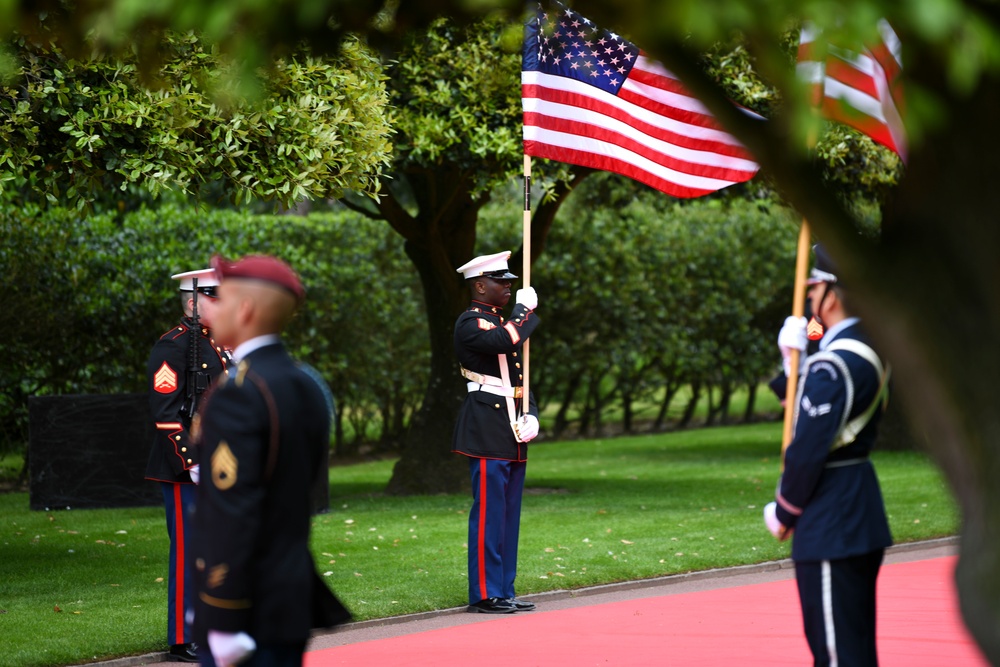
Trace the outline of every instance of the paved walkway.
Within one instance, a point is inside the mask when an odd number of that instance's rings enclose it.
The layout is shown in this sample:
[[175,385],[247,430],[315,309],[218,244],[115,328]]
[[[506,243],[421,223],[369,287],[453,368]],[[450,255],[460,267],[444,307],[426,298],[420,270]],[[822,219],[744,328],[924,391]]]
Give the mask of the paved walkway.
[[[556,623],[551,630],[565,634],[558,622],[567,623],[573,616],[572,630],[579,632],[579,616],[547,613],[605,605],[603,613],[614,613],[616,603],[711,591],[720,591],[775,582],[787,582],[778,589],[770,588],[775,603],[786,616],[780,622],[782,628],[792,624],[783,641],[795,636],[790,664],[808,664],[799,658],[808,655],[801,633],[800,620],[789,620],[799,612],[794,591],[794,569],[789,559],[755,565],[693,573],[570,591],[555,591],[526,597],[538,604],[538,612],[508,615],[469,614],[461,607],[400,617],[353,623],[326,634],[317,635],[310,643],[306,664],[313,667],[344,664],[380,665],[390,655],[409,664],[435,664],[433,657],[444,658],[444,665],[451,661],[440,653],[443,646],[453,646],[463,641],[483,641],[474,635],[499,631],[500,625],[483,626],[479,624],[500,621],[538,626],[543,618],[547,624]],[[898,545],[887,551],[886,565],[948,558],[948,567],[956,554],[956,538]],[[978,667],[987,664],[980,659],[957,618],[950,600],[937,602],[940,612],[953,619],[953,645],[964,657],[960,664]],[[99,663],[103,667],[131,667],[135,665],[168,665],[163,652]],[[895,629],[888,641],[908,641]],[[696,597],[684,596],[682,608],[690,608]],[[684,616],[672,618],[670,631],[674,631]],[[755,602],[753,613],[762,612],[764,620],[768,612]],[[627,613],[634,614],[647,613],[634,604]],[[945,576],[944,588],[951,592],[950,576]],[[428,662],[413,662],[424,651]],[[587,640],[585,633],[573,640],[578,644]],[[646,664],[642,662],[612,662],[608,664]],[[914,638],[921,630],[917,624],[913,626]],[[440,634],[447,629],[456,629],[454,633]],[[712,631],[702,627],[696,629],[702,633]],[[700,646],[711,638],[702,636]],[[719,640],[727,637],[720,629]],[[405,658],[399,655],[400,650],[406,651]],[[713,611],[707,616],[722,616]],[[883,641],[880,626],[880,650]],[[631,641],[638,642],[641,638],[634,636]]]

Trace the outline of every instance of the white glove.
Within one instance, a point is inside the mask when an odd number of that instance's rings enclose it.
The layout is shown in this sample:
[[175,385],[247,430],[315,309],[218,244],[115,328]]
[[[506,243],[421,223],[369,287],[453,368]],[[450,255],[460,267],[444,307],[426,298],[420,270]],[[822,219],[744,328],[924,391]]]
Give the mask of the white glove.
[[537,418],[532,415],[528,414],[523,416],[520,420],[515,422],[515,433],[519,441],[526,443],[535,438],[539,432],[539,423]]
[[526,287],[517,290],[516,295],[516,303],[524,305],[529,310],[533,310],[537,307],[538,301],[538,297],[533,287]]
[[209,630],[207,640],[217,667],[228,667],[236,665],[245,660],[256,650],[255,640],[245,632],[231,633]]
[[776,515],[776,502],[773,501],[765,505],[763,512],[764,520],[767,527],[774,537],[780,540],[786,539],[789,533],[788,529],[780,522]]
[[196,464],[188,470],[191,480],[194,484],[198,485],[200,481],[200,464]]
[[801,353],[805,351],[808,343],[807,332],[807,320],[803,317],[788,316],[785,320],[784,324],[779,332],[777,342],[783,356],[788,356],[792,349],[798,349]]
[[799,350],[800,371],[805,358],[804,354],[808,343],[807,332],[807,320],[803,317],[788,316],[779,332],[777,342],[783,358],[783,366],[786,376],[790,374],[790,357],[792,350]]

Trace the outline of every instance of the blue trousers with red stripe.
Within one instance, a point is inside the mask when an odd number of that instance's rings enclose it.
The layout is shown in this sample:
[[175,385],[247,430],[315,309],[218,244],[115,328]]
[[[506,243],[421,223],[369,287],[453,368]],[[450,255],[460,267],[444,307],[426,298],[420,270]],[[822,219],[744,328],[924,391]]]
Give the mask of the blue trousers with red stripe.
[[187,610],[193,610],[194,594],[193,564],[187,562],[185,550],[193,538],[193,509],[195,501],[195,484],[161,483],[164,500],[167,530],[170,539],[168,585],[168,604],[167,637],[168,646],[193,642],[192,626],[187,617]]
[[526,462],[474,458],[470,459],[473,502],[469,517],[468,555],[469,589],[469,603],[472,604],[491,597],[504,599],[515,598],[514,583],[516,575],[521,502],[526,472]]

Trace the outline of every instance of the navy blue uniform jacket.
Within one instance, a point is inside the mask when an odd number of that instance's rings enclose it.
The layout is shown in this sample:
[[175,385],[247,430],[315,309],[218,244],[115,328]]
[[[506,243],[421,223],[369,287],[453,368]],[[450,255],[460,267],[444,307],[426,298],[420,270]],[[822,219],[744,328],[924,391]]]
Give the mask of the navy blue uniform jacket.
[[[191,483],[189,469],[198,462],[189,437],[190,418],[179,414],[187,396],[186,374],[189,364],[190,335],[195,335],[190,318],[184,317],[179,324],[162,335],[151,351],[147,364],[147,371],[150,407],[155,433],[145,475],[146,479],[176,483]],[[199,339],[199,361],[213,380],[225,370],[227,355],[211,340],[209,329],[202,327]]]
[[201,480],[198,488],[195,556],[198,597],[195,618],[196,641],[205,642],[208,629],[230,632],[246,631],[259,643],[289,643],[308,639],[311,628],[332,626],[350,617],[317,574],[309,546],[312,491],[317,475],[326,475],[330,421],[328,405],[318,384],[291,359],[282,344],[272,344],[253,351],[238,363],[237,368],[213,387],[204,405],[201,420]]
[[[511,387],[523,386],[522,347],[539,322],[538,316],[520,304],[515,304],[509,319],[505,321],[501,314],[501,308],[474,300],[467,310],[457,318],[454,333],[454,342],[456,355],[462,367],[479,374],[496,378],[501,377],[500,365],[502,356],[509,375]],[[454,434],[452,451],[474,457],[518,461],[527,461],[527,443],[518,443],[512,431],[505,397],[481,391],[467,393],[461,409]],[[538,413],[533,397],[529,397],[529,413],[537,417]],[[521,399],[515,399],[515,409],[520,410]]]
[[[786,526],[794,528],[792,558],[796,561],[832,560],[865,554],[891,545],[892,541],[877,477],[868,456],[874,444],[882,412],[879,408],[851,444],[832,450],[832,446],[844,423],[866,411],[873,404],[882,380],[873,365],[857,354],[845,350],[824,351],[832,341],[851,338],[868,344],[856,322],[823,341],[820,352],[808,358],[799,398],[793,438],[785,452],[785,465],[777,496],[777,517]],[[851,380],[849,385],[840,362],[846,366]]]

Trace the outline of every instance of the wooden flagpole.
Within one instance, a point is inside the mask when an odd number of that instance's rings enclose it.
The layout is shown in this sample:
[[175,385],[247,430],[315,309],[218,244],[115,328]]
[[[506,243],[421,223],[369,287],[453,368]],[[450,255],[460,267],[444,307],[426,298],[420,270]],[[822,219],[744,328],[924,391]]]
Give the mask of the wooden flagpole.
[[[797,317],[803,317],[804,313],[805,289],[810,247],[810,234],[808,222],[803,219],[798,240],[793,297],[792,316]],[[792,349],[789,359],[789,374],[787,378],[784,411],[784,424],[782,442],[782,470],[784,467],[784,456],[792,438],[793,420],[799,376],[800,356],[799,350]]]
[[[792,313],[793,317],[803,317],[811,238],[808,221],[803,217],[797,246],[796,263],[794,283]],[[799,377],[800,357],[800,351],[792,350],[789,359],[789,368],[791,372],[787,378],[785,398],[781,458],[781,470],[784,471],[784,461],[785,453],[792,440],[793,433],[795,408]],[[809,132],[805,143],[810,151],[814,148],[817,142],[816,129],[812,128]]]
[[[531,157],[525,153],[523,170],[524,180],[524,201],[522,241],[522,288],[530,288],[531,254],[531,212],[530,203]],[[529,346],[530,340],[524,340],[522,350],[523,381],[522,386],[521,415],[527,415],[530,409],[529,394]]]

